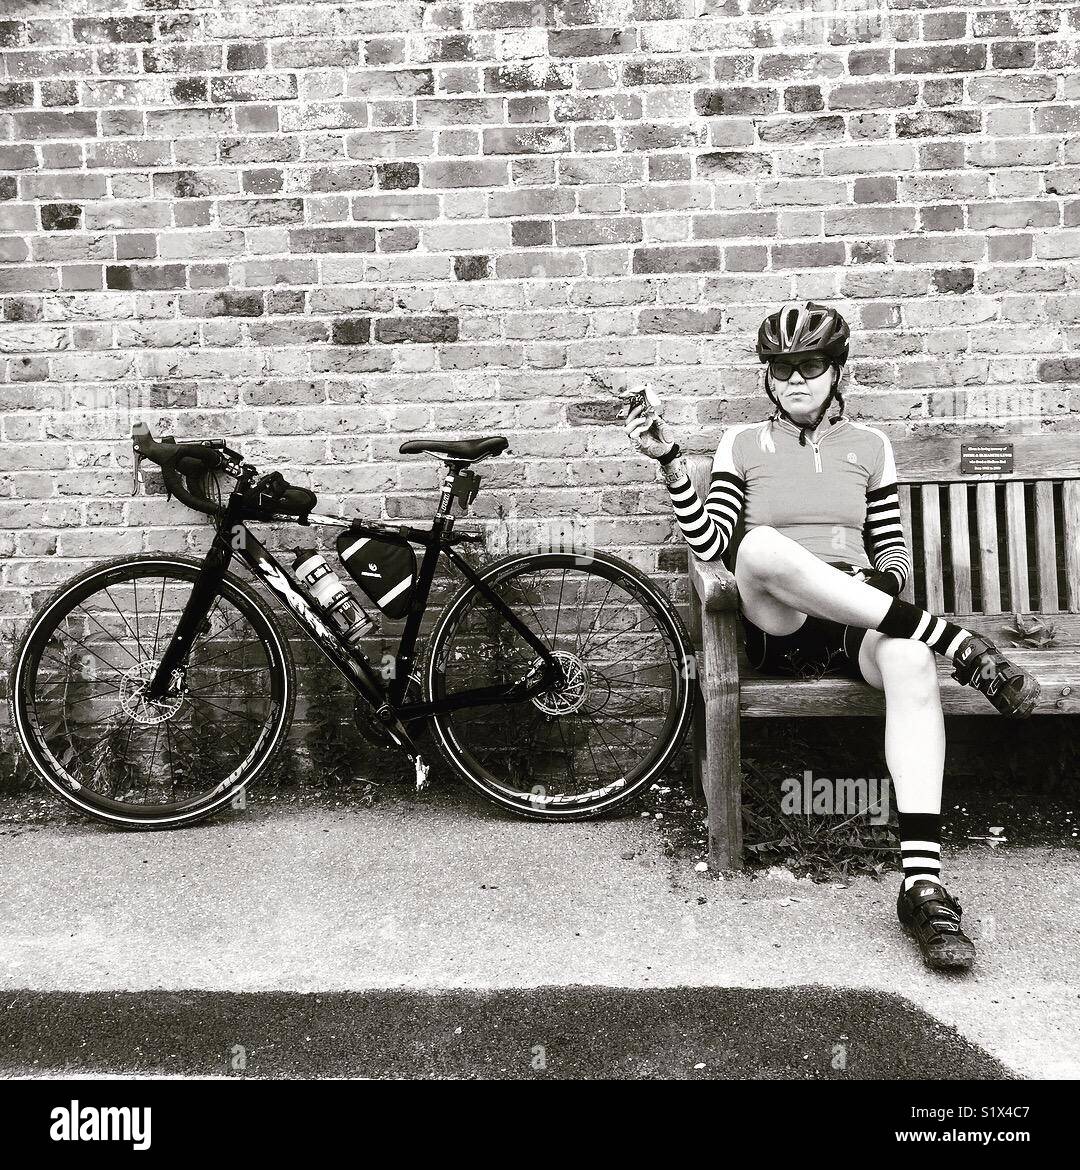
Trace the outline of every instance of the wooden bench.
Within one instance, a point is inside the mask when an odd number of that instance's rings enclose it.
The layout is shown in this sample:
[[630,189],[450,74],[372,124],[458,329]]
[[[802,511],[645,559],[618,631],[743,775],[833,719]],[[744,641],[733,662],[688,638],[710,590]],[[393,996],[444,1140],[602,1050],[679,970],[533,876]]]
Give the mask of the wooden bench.
[[[974,435],[893,439],[905,536],[915,569],[901,597],[990,637],[1017,663],[1035,674],[1044,687],[1035,714],[1080,714],[1080,435]],[[735,580],[726,562],[701,562],[689,554],[691,626],[697,645],[702,698],[695,723],[694,771],[708,803],[710,868],[742,868],[740,717],[884,715],[882,692],[842,677],[815,681],[762,676],[749,668],[743,649]],[[996,474],[961,475],[961,442],[1011,442],[1015,452],[1012,472]],[[947,714],[998,714],[982,694],[951,679],[952,663],[938,656],[943,712]],[[1040,617],[1055,628],[1053,642],[1043,649],[1004,634],[1015,614]],[[688,468],[700,498],[705,500],[711,475],[712,456],[691,455]]]

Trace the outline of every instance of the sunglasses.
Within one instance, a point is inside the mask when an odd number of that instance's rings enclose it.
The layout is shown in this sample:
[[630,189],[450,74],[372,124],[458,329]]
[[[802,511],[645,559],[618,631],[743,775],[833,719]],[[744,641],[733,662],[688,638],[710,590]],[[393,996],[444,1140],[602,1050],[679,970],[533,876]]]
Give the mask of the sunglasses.
[[826,372],[832,364],[828,359],[817,355],[804,358],[800,362],[787,359],[774,359],[769,362],[768,368],[774,379],[781,381],[788,381],[794,371],[798,370],[804,380],[815,378]]

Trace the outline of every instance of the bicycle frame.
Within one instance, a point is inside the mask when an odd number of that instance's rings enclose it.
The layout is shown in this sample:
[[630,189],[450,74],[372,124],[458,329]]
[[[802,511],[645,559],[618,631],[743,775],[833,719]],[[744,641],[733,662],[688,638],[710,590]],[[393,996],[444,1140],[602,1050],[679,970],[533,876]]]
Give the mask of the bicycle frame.
[[[182,685],[182,667],[191,646],[200,633],[234,556],[238,556],[264,586],[281,598],[298,627],[337,668],[361,698],[370,703],[393,740],[414,755],[418,753],[402,721],[461,708],[527,700],[549,687],[561,673],[561,667],[549,650],[452,547],[469,537],[453,534],[454,519],[450,512],[457,475],[463,468],[448,464],[438,510],[429,529],[405,528],[397,532],[378,522],[355,521],[350,524],[327,517],[276,517],[274,522],[317,523],[346,528],[358,535],[425,547],[412,600],[398,647],[393,676],[388,686],[365,654],[349,645],[306,592],[299,587],[243,521],[242,480],[216,520],[216,533],[171,640],[165,650],[147,693],[149,698],[163,699],[172,686]],[[536,651],[543,663],[538,678],[505,685],[471,688],[432,702],[402,703],[439,556],[442,552]]]

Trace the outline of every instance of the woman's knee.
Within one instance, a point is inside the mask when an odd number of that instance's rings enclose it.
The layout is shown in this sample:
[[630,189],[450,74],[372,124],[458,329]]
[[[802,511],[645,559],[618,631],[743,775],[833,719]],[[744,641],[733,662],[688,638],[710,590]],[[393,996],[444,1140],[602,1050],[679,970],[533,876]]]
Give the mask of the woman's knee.
[[786,565],[783,556],[784,537],[774,528],[767,525],[758,525],[745,534],[739,545],[737,563],[753,573],[759,579],[768,579],[781,571]]
[[886,685],[895,683],[927,693],[938,691],[938,679],[935,654],[925,643],[911,639],[883,636],[876,645],[874,657]]

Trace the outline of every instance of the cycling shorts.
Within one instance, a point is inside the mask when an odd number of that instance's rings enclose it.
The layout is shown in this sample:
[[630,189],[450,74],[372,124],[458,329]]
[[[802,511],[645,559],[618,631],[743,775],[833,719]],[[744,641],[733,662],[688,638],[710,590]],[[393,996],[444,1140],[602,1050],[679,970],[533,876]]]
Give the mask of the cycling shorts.
[[799,629],[787,635],[768,634],[752,623],[739,606],[744,634],[744,646],[750,666],[761,673],[812,679],[833,675],[848,677],[858,681],[865,681],[858,665],[859,652],[866,630],[809,615]]

